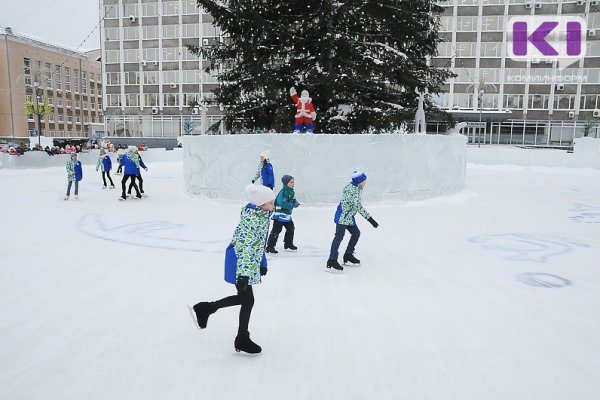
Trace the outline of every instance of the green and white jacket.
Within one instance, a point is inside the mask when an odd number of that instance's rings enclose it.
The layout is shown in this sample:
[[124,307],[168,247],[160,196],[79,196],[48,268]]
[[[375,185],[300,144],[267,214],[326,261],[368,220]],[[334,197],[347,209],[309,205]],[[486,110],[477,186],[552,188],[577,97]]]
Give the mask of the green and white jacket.
[[250,285],[261,283],[260,269],[265,251],[265,246],[267,235],[269,230],[270,212],[262,210],[252,204],[248,204],[242,209],[241,213],[240,222],[235,231],[232,242],[237,259],[236,270],[236,279],[241,276],[248,276]]
[[351,183],[344,186],[342,198],[337,208],[334,219],[335,223],[338,224],[351,226],[356,225],[355,218],[356,213],[360,213],[365,219],[369,219],[370,215],[362,205],[361,200],[362,188]]
[[68,160],[66,164],[66,168],[68,176],[68,181],[74,182],[76,181],[75,170],[74,168],[75,166],[76,161],[70,160]]

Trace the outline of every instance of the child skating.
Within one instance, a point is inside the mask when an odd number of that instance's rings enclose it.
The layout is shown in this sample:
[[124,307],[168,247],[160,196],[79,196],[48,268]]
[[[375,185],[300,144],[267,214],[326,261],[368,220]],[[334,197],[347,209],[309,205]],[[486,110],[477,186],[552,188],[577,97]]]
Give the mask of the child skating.
[[140,165],[139,160],[135,154],[137,151],[137,147],[133,146],[129,146],[127,153],[123,155],[121,162],[123,163],[124,169],[124,175],[121,182],[122,188],[122,196],[119,198],[122,200],[126,200],[126,184],[128,179],[131,179],[131,183],[136,192],[136,198],[141,199],[142,197],[138,187],[135,181]]
[[263,349],[250,339],[248,329],[250,317],[254,302],[253,286],[261,283],[261,277],[267,274],[267,263],[264,250],[265,242],[268,233],[270,217],[274,207],[274,192],[265,186],[251,184],[244,188],[250,203],[242,208],[240,221],[234,232],[233,240],[226,250],[225,261],[225,281],[236,286],[237,294],[212,302],[201,302],[189,308],[196,325],[202,329],[206,328],[209,316],[221,308],[240,305],[238,333],[234,342],[234,348],[238,351],[254,354],[260,353]]
[[101,148],[99,158],[97,162],[96,171],[100,170],[102,174],[103,184],[104,184],[103,189],[107,189],[107,183],[106,178],[108,177],[111,185],[111,189],[116,189],[112,179],[110,175],[110,171],[112,168],[112,161],[109,154],[107,154],[105,150]]
[[270,158],[270,150],[265,150],[260,153],[260,162],[258,166],[257,171],[253,180],[252,179],[252,183],[258,183],[268,187],[273,190],[274,186],[274,173],[272,165],[269,160]]
[[293,177],[285,174],[282,178],[283,187],[277,196],[275,202],[275,211],[273,217],[274,222],[273,227],[268,239],[266,252],[276,254],[279,252],[275,249],[279,235],[285,226],[286,232],[284,238],[284,249],[294,251],[298,249],[293,243],[295,227],[292,218],[292,210],[300,205],[295,198],[294,185],[295,187],[295,181]]
[[378,228],[378,224],[363,207],[361,203],[362,190],[366,184],[367,175],[360,171],[354,169],[351,182],[344,187],[342,198],[337,208],[334,219],[336,226],[336,232],[331,247],[329,259],[327,262],[327,269],[332,269],[338,271],[343,271],[343,268],[337,260],[339,247],[344,237],[346,229],[350,232],[351,237],[343,257],[344,265],[348,262],[357,265],[361,263],[354,255],[354,250],[360,236],[360,230],[356,224],[355,217],[356,213],[359,213],[372,224],[374,228]]
[[116,173],[115,171],[115,175],[119,175],[122,174],[123,167],[122,158],[124,154],[123,150],[121,149],[120,148],[117,152],[117,159],[118,167]]
[[66,164],[68,183],[66,194],[63,200],[68,200],[70,197],[70,193],[72,185],[74,184],[74,193],[75,199],[78,199],[78,189],[79,183],[82,179],[82,165],[80,161],[78,161],[76,153],[72,153],[69,160]]
[[143,197],[147,197],[144,192],[143,187],[143,180],[141,174],[141,169],[142,167],[145,171],[149,171],[147,167],[144,163],[142,158],[138,151],[134,156],[138,159],[139,163],[139,167],[136,172],[136,176],[133,180],[132,178],[130,185],[128,189],[128,195],[131,195],[131,192],[135,182],[135,179],[137,179],[139,183],[139,189],[142,196]]

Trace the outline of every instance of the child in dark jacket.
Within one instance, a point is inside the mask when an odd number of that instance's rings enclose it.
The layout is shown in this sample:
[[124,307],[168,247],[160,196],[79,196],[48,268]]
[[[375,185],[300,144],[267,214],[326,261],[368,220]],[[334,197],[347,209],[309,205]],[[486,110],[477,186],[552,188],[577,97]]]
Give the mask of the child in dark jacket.
[[142,167],[145,171],[149,171],[143,160],[141,156],[138,151],[138,153],[135,153],[135,157],[137,157],[139,161],[139,167],[136,172],[136,176],[133,180],[132,178],[130,185],[128,189],[128,195],[132,195],[131,194],[135,181],[135,179],[137,179],[139,183],[139,189],[142,196],[143,197],[147,197],[143,189],[143,180],[141,175],[141,171]]
[[270,253],[277,254],[278,252],[275,248],[279,235],[284,227],[287,229],[284,237],[284,249],[294,251],[298,249],[293,243],[295,227],[292,218],[292,210],[300,205],[295,198],[294,185],[295,187],[295,181],[293,177],[285,174],[282,178],[283,187],[277,196],[275,202],[275,212],[273,216],[274,221],[272,230],[267,243],[266,253]]
[[245,190],[250,203],[242,208],[240,222],[235,231],[232,241],[226,250],[225,263],[225,281],[236,285],[237,294],[214,302],[201,302],[189,308],[195,323],[201,329],[206,328],[209,316],[221,308],[240,305],[238,334],[234,342],[235,350],[254,354],[262,352],[262,348],[250,339],[248,329],[250,317],[254,302],[253,285],[260,284],[263,276],[267,274],[267,263],[264,251],[264,246],[269,227],[270,216],[274,206],[274,192],[265,186],[250,184]]
[[112,161],[110,157],[103,148],[101,149],[99,158],[97,162],[96,171],[100,169],[102,174],[103,184],[104,184],[103,189],[107,188],[106,176],[108,178],[111,184],[111,189],[115,189],[115,186],[110,175],[110,171],[112,168]]

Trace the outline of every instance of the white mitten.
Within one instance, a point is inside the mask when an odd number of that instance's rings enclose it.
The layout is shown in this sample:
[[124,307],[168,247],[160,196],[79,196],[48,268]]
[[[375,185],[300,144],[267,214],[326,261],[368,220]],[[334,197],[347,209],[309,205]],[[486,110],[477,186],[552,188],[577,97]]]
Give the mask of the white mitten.
[[290,95],[293,96],[297,94],[295,87],[291,87],[290,90]]

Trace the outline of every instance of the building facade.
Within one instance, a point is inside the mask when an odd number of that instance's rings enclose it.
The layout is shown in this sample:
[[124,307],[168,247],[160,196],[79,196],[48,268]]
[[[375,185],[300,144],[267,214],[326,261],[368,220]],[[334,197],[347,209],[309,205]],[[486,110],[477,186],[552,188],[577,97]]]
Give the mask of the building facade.
[[[586,122],[593,125],[600,117],[600,2],[592,0],[447,0],[437,2],[445,9],[441,16],[441,34],[445,40],[438,47],[439,55],[432,60],[433,65],[449,67],[457,76],[445,85],[444,92],[435,98],[436,103],[453,115],[455,121],[470,121],[471,128],[467,130],[471,141],[482,140],[486,143],[518,143],[548,145],[554,142],[565,143],[582,134]],[[507,28],[510,17],[519,16],[579,16],[587,21],[585,58],[561,70],[555,61],[547,59],[533,59],[529,61],[513,61],[506,53],[510,36]],[[480,125],[476,121],[480,118],[484,122]]]
[[[85,53],[76,52],[66,48],[42,42],[38,40],[14,33],[8,28],[0,31],[0,110],[0,138],[15,142],[41,132],[43,136],[62,138],[81,138],[90,137],[90,124],[102,121],[102,87],[101,62]],[[26,101],[42,104],[47,100],[53,112],[39,119],[37,115],[27,114],[25,105]]]
[[104,79],[106,87],[104,109],[107,132],[110,137],[137,137],[172,138],[184,134],[204,132],[212,124],[222,119],[219,107],[207,105],[214,97],[212,91],[218,86],[216,76],[203,72],[206,65],[202,58],[190,52],[186,46],[190,45],[198,47],[205,46],[223,40],[221,32],[211,24],[213,18],[198,7],[195,0],[100,0],[100,12],[103,18],[101,26],[102,60]]

